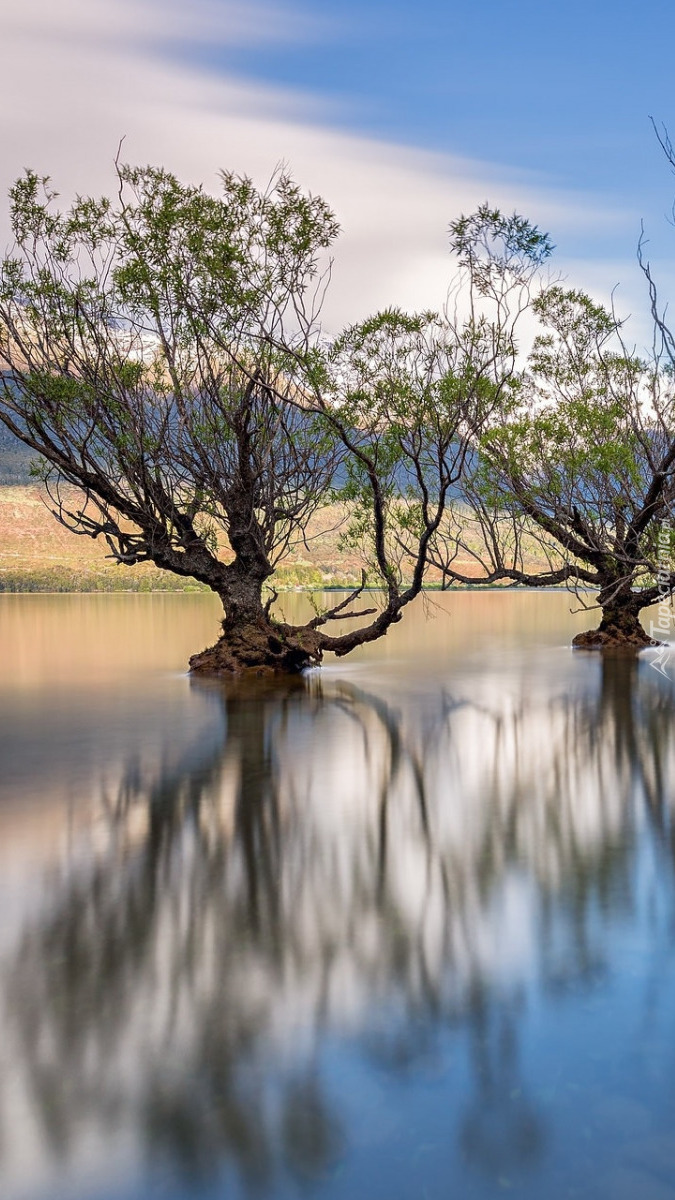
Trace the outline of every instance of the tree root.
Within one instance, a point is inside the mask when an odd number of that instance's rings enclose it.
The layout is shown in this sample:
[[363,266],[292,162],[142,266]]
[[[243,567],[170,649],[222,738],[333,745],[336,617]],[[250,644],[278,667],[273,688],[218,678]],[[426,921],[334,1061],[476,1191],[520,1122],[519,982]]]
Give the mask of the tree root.
[[246,673],[261,675],[277,673],[295,676],[312,665],[318,665],[322,658],[321,637],[310,628],[297,628],[261,620],[238,627],[229,627],[225,622],[222,636],[213,646],[192,656],[189,661],[190,671],[195,674],[217,676],[239,675]]
[[605,650],[633,652],[662,644],[652,639],[639,625],[630,629],[613,626],[586,631],[575,636],[572,642],[573,648],[589,650]]

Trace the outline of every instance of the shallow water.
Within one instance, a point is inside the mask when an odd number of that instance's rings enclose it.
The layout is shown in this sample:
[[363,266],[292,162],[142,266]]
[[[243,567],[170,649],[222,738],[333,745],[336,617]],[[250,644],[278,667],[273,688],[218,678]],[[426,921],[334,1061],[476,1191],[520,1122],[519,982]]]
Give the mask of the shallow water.
[[[589,618],[571,614],[564,594],[483,593],[440,596],[418,607],[382,642],[287,687],[240,689],[188,680],[186,657],[216,636],[218,609],[204,596],[0,597],[0,1196],[9,1200],[112,1200],[315,1197],[319,1200],[478,1200],[511,1195],[529,1200],[674,1200],[675,1190],[675,689],[649,662],[571,653],[568,642]],[[295,595],[283,600],[287,617],[299,614],[307,600]]]

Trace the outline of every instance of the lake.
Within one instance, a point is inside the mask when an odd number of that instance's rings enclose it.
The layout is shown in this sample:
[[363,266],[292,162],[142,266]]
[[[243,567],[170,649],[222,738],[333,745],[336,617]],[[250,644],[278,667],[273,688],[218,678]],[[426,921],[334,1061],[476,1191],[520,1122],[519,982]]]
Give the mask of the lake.
[[[606,658],[569,649],[572,634],[595,623],[562,593],[438,593],[417,604],[383,641],[287,684],[226,685],[185,676],[187,657],[216,638],[219,610],[208,595],[0,596],[0,1194],[4,1200],[292,1200],[484,1200],[511,1196],[531,1200],[675,1200],[675,692],[672,679],[651,668],[650,658]],[[307,597],[291,594],[280,603],[289,620],[309,611]]]

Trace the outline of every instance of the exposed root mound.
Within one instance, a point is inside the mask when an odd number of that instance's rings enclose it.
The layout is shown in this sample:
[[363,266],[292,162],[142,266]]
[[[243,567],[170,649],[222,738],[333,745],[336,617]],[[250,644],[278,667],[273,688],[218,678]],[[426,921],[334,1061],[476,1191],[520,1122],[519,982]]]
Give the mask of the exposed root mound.
[[191,657],[189,661],[191,673],[215,676],[228,676],[250,673],[261,675],[277,673],[292,675],[320,662],[322,657],[320,637],[312,630],[260,622],[235,628],[224,627],[224,633],[215,645]]
[[574,648],[590,650],[604,650],[634,652],[660,644],[649,636],[639,625],[628,630],[623,628],[609,627],[586,631],[575,636],[572,643]]

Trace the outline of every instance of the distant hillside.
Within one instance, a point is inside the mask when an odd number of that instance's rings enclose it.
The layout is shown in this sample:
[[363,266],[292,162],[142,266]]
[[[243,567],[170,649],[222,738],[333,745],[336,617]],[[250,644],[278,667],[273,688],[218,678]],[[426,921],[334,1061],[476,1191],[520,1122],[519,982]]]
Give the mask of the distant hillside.
[[[202,586],[160,570],[151,564],[142,564],[131,568],[118,566],[108,557],[108,547],[102,539],[75,536],[55,520],[43,489],[33,482],[31,486],[14,482],[0,483],[0,592],[45,591],[113,591],[196,590]],[[341,549],[339,542],[346,514],[335,506],[318,513],[313,520],[308,548],[300,545],[276,575],[274,581],[277,588],[317,588],[355,585],[360,578],[361,562],[359,554]],[[12,470],[16,467],[3,453],[3,466]],[[72,505],[77,506],[77,495],[72,492]]]
[[0,486],[26,484],[31,481],[30,472],[30,462],[37,456],[0,424]]
[[[179,591],[200,589],[201,585],[160,570],[151,564],[141,564],[130,568],[116,565],[109,557],[107,544],[101,539],[75,536],[54,519],[45,491],[33,482],[29,487],[15,479],[0,483],[0,592],[47,591],[87,592],[92,591]],[[329,587],[352,587],[359,581],[363,564],[359,552],[344,545],[341,539],[347,525],[348,511],[343,505],[333,505],[317,512],[309,524],[306,544],[297,545],[275,574],[273,581],[275,588],[323,589]],[[1,457],[4,471],[28,471],[29,454],[22,461],[15,446],[3,439]],[[535,569],[544,565],[539,547],[534,545],[527,564]],[[457,559],[456,565],[470,576],[475,571],[475,561],[467,557]],[[79,501],[74,491],[68,500],[74,508]],[[434,584],[438,576],[431,570],[428,583]],[[227,547],[223,538],[222,552],[227,555]]]

